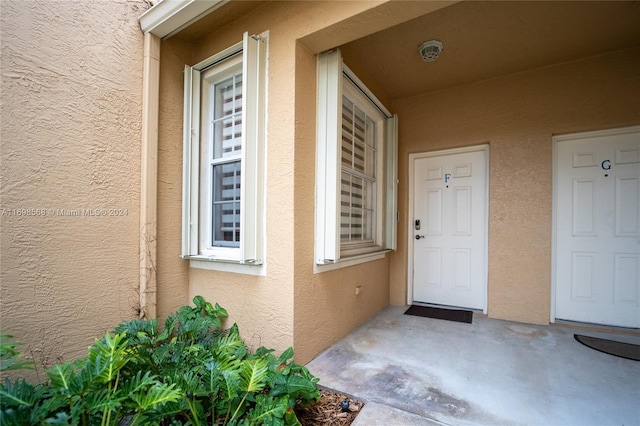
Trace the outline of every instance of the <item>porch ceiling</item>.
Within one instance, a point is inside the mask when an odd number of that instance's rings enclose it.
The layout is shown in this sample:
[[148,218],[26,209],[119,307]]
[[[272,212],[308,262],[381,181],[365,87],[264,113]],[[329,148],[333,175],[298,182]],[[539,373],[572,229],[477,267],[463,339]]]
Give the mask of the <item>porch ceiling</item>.
[[[462,1],[340,46],[347,64],[371,86],[383,91],[382,98],[395,99],[429,92],[613,51],[640,46],[640,1]],[[178,33],[174,37],[196,43],[214,29],[223,27],[269,2],[262,1],[230,1]],[[421,59],[417,48],[424,42],[432,39],[441,40],[445,49],[436,61],[428,63]],[[407,8],[411,2],[396,1],[394,7]]]
[[[640,2],[631,1],[503,2],[486,2],[464,1],[341,46],[345,60],[353,70],[375,80],[375,85],[383,90],[388,98],[396,99],[554,64],[640,45]],[[436,38],[444,44],[443,52],[436,61],[428,63],[421,59],[417,49],[423,42]]]

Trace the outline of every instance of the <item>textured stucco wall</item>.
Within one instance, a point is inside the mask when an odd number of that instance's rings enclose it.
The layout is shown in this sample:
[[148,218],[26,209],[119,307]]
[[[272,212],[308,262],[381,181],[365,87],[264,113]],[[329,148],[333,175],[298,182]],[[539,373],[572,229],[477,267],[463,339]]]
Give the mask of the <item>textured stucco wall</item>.
[[399,250],[391,256],[391,303],[406,304],[407,262],[408,159],[410,153],[452,148],[484,143],[490,143],[489,265],[488,312],[491,317],[541,324],[548,323],[550,315],[551,274],[552,172],[552,135],[640,124],[640,49],[636,48],[540,69],[396,101],[394,107],[400,118],[399,171],[399,203],[400,207]]
[[[316,57],[299,44],[296,56],[296,126],[295,203],[296,207],[295,226],[295,285],[294,341],[297,356],[302,361],[307,362],[329,345],[349,332],[389,304],[389,258],[313,275],[314,251],[315,167],[316,103]],[[358,296],[355,290],[359,285],[361,291]]]
[[[372,7],[364,3],[353,3],[344,11],[339,11],[322,2],[303,5],[293,2],[282,2],[262,7],[224,29],[208,36],[198,45],[194,61],[199,61],[239,41],[244,30],[254,34],[269,30],[268,62],[267,189],[267,276],[259,277],[194,269],[190,270],[190,295],[201,294],[224,305],[231,313],[230,322],[238,322],[246,340],[253,346],[264,345],[281,350],[294,344],[297,360],[306,361],[318,351],[309,354],[294,337],[305,321],[335,315],[338,322],[347,312],[336,313],[332,304],[318,300],[313,304],[294,298],[294,287],[309,285],[310,276],[302,280],[294,276],[294,266],[300,258],[295,242],[302,238],[313,244],[313,199],[314,177],[301,183],[296,174],[297,166],[301,164],[307,170],[314,171],[315,130],[302,141],[298,138],[296,124],[299,118],[292,107],[298,103],[296,88],[296,40],[315,28],[309,21],[314,16],[323,16],[326,25]],[[312,203],[301,205],[297,197],[299,185],[310,185],[312,189],[308,194]],[[312,157],[306,157],[305,163],[298,162],[300,145],[312,150]],[[311,218],[310,228],[291,227],[301,217]],[[303,112],[304,120],[312,118],[311,125],[315,127],[315,109]],[[313,82],[311,90],[315,90],[315,67],[304,78]],[[315,99],[307,92],[300,95],[315,105]],[[337,329],[323,335],[325,339],[335,337]],[[313,256],[304,258],[310,270]],[[385,279],[382,284],[385,299],[388,293]],[[307,314],[294,317],[294,311]],[[353,326],[353,321],[348,319],[347,324]]]
[[[0,306],[1,330],[26,344],[24,350],[37,361],[41,371],[62,360],[82,357],[92,341],[125,319],[135,317],[138,302],[139,222],[142,61],[143,40],[137,19],[149,5],[144,1],[111,0],[104,2],[65,1],[45,2],[5,0],[0,3],[2,76],[0,197],[1,201]],[[40,209],[40,216],[17,216],[22,211],[13,209]],[[98,210],[103,216],[86,216],[84,209]]]
[[[216,29],[192,46],[192,65],[241,40],[244,30],[254,35],[269,29],[267,156],[267,276],[261,277],[189,268],[189,298],[199,294],[226,307],[230,313],[229,323],[237,322],[249,345],[266,345],[281,350],[293,344],[298,362],[305,362],[383,307],[388,304],[388,259],[323,274],[313,275],[313,250],[315,174],[315,54],[320,50],[336,46],[413,16],[416,8],[440,7],[428,2],[403,6],[380,2],[344,2],[339,9],[331,2],[275,2],[266,4],[222,28]],[[168,116],[163,105],[177,101],[177,95],[167,95],[182,90],[182,69],[166,67],[162,60],[160,145],[172,147],[172,151],[161,152],[161,163],[171,165],[161,173],[160,179],[181,173],[181,153],[173,149],[181,144],[181,137],[169,130],[182,128],[182,115]],[[172,224],[170,229],[159,227],[159,242],[169,234],[179,236],[180,209],[176,208],[166,215]],[[162,274],[172,274],[185,265],[158,263],[159,289]],[[178,256],[180,248],[176,241],[169,256]],[[356,285],[364,285],[363,295],[355,298]],[[159,199],[167,198],[167,188],[159,188]],[[162,58],[171,43],[163,42]]]
[[163,319],[181,306],[190,303],[188,284],[188,263],[180,258],[182,224],[181,220],[182,198],[182,123],[184,96],[182,80],[176,85],[176,78],[182,79],[185,63],[190,63],[192,55],[192,46],[188,43],[175,39],[170,39],[161,43],[160,66],[160,78],[158,161],[158,185],[157,268],[156,315]]

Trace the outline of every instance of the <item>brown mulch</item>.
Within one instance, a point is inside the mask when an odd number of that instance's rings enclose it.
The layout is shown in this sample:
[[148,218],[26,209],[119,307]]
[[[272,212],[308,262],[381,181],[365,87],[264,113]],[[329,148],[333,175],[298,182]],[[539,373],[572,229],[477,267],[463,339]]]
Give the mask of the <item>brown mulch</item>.
[[[353,399],[348,396],[325,389],[320,389],[321,396],[320,401],[303,408],[296,408],[296,415],[303,426],[316,426],[320,425],[343,426],[350,426],[365,403]],[[349,411],[345,412],[342,409],[341,404],[344,400],[349,402]]]

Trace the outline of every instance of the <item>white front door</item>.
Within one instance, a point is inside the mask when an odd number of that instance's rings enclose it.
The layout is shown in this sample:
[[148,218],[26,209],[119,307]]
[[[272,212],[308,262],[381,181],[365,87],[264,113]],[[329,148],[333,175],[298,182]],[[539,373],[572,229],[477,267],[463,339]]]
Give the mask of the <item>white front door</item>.
[[555,150],[555,236],[555,261],[554,270],[555,298],[555,318],[559,319],[627,327],[640,327],[640,127],[629,128],[564,136],[554,138]]
[[488,145],[470,148],[411,155],[410,160],[412,177],[412,214],[409,233],[412,256],[412,302],[419,302],[485,310],[486,306],[487,264],[487,223],[488,183],[487,173]]

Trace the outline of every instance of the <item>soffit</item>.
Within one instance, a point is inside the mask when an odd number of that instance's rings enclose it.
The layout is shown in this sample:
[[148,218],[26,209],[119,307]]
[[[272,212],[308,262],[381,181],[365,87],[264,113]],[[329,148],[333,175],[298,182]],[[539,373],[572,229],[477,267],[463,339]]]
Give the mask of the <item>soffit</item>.
[[[347,64],[372,87],[385,99],[397,99],[555,64],[623,49],[640,46],[640,1],[463,1],[440,9],[340,46]],[[171,36],[195,43],[220,28],[264,5],[266,1],[223,1],[215,10]],[[444,50],[436,61],[428,63],[421,59],[417,49],[423,42],[435,38],[443,42]]]
[[173,35],[172,37],[190,42],[196,42],[220,28],[236,20],[240,17],[245,15],[265,4],[265,0],[259,1],[231,1],[225,4],[193,23]]
[[[388,98],[396,99],[500,76],[640,45],[640,2],[629,1],[599,2],[474,2],[458,3],[341,46],[345,62],[357,73],[361,69]],[[425,41],[436,38],[444,43],[444,51],[435,62],[424,62],[418,52],[418,47]]]

